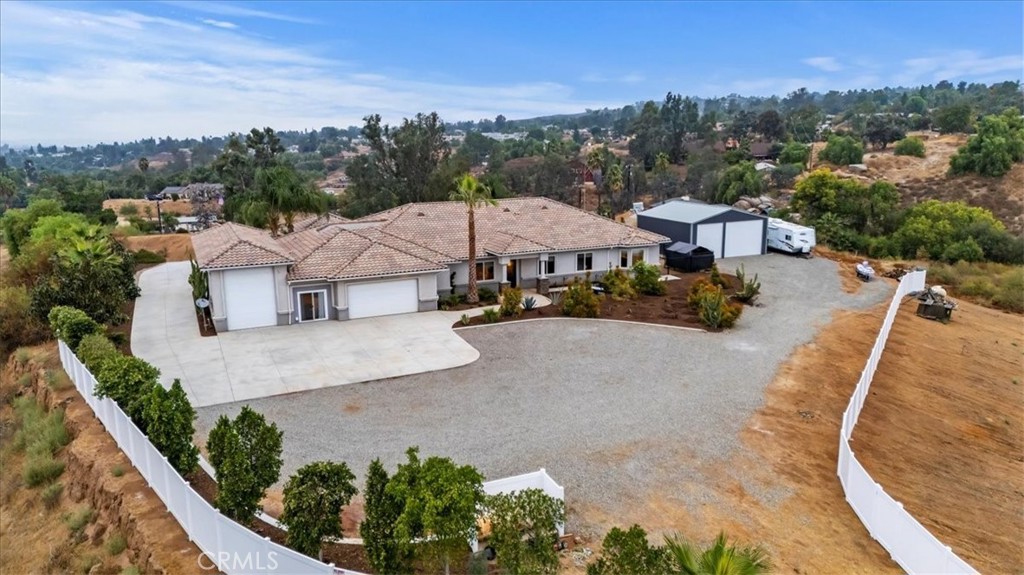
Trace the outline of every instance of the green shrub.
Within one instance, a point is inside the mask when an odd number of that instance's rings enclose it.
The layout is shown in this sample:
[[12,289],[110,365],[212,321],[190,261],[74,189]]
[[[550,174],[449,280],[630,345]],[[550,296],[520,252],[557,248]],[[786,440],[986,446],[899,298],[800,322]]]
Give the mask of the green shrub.
[[83,575],[87,575],[92,572],[93,568],[103,563],[101,558],[94,554],[88,554],[78,558],[76,565],[76,571]]
[[465,314],[462,314],[459,321],[460,321],[461,325],[466,326],[470,325],[471,319],[469,315],[464,313]]
[[36,344],[48,338],[49,332],[46,325],[31,312],[31,298],[27,287],[13,285],[0,287],[0,356],[4,357],[14,348]]
[[523,299],[523,307],[525,311],[530,311],[536,308],[537,301],[535,297],[529,296]]
[[599,297],[593,291],[588,273],[585,281],[574,279],[569,285],[562,298],[562,311],[564,315],[579,318],[595,318],[599,316],[601,303]]
[[48,371],[46,372],[45,379],[49,388],[55,391],[62,391],[71,388],[73,385],[65,373],[61,371]]
[[120,575],[140,575],[139,568],[133,565],[130,565],[121,570]]
[[137,357],[120,355],[110,357],[104,361],[95,375],[98,382],[93,393],[98,397],[108,397],[115,401],[140,428],[145,432],[145,422],[142,415],[146,400],[154,386],[158,385],[159,370]]
[[45,508],[51,510],[58,506],[64,488],[61,483],[57,482],[50,485],[43,489],[41,493],[41,499],[43,502]]
[[626,270],[617,267],[611,270],[604,275],[601,280],[601,284],[606,293],[616,300],[624,300],[635,299],[638,295],[636,290],[633,285],[632,280]]
[[22,478],[25,485],[29,487],[35,487],[50,483],[56,479],[63,473],[66,465],[62,462],[54,459],[52,455],[48,453],[41,453],[29,457],[24,464],[22,472]]
[[19,386],[23,387],[28,387],[32,384],[33,378],[33,373],[25,373],[20,376],[17,382]]
[[15,354],[15,359],[19,366],[25,366],[28,362],[31,356],[29,350],[21,348],[17,350]]
[[992,298],[992,304],[999,308],[1019,313],[1024,313],[1024,270],[1020,269],[1016,269],[1006,274],[1000,278],[1000,284],[996,292]]
[[664,295],[667,289],[665,283],[660,280],[661,276],[659,268],[652,264],[647,264],[643,262],[636,262],[633,267],[632,287],[636,292],[646,295]]
[[153,252],[145,249],[141,249],[135,253],[135,259],[137,264],[158,264],[166,262],[166,257],[162,254]]
[[728,289],[730,287],[728,282],[721,275],[716,263],[713,263],[710,270],[710,275],[709,280],[712,285],[718,286],[724,289]]
[[66,306],[53,306],[48,315],[49,324],[55,336],[65,342],[72,350],[76,350],[80,342],[85,336],[102,331],[102,326],[92,319],[84,312],[78,309]]
[[111,470],[111,474],[115,477],[119,477],[123,476],[125,472],[125,469],[122,465],[118,464],[113,466]]
[[65,518],[65,523],[73,534],[80,533],[86,526],[94,521],[95,517],[95,513],[93,509],[87,506],[69,514]]
[[749,280],[746,279],[744,266],[742,265],[736,271],[736,276],[741,286],[740,290],[735,293],[732,298],[742,303],[749,304],[753,303],[760,292],[761,285],[756,274],[753,279]]
[[507,288],[502,294],[502,301],[500,307],[500,315],[504,317],[518,317],[522,312],[522,307],[523,293],[521,289],[517,288]]
[[125,217],[134,216],[138,215],[138,207],[134,204],[126,204],[121,207],[119,211],[120,215]]
[[107,540],[105,546],[107,553],[112,557],[121,554],[127,547],[127,542],[125,537],[120,533],[114,533]]
[[908,137],[896,143],[894,149],[894,155],[901,156],[912,156],[922,158],[926,156],[924,143],[921,138],[915,137]]
[[966,296],[990,299],[996,295],[997,288],[990,278],[978,276],[967,279],[955,289],[960,294]]
[[485,304],[495,304],[498,300],[498,294],[493,290],[486,287],[480,287],[478,290],[478,294],[479,302]]
[[971,262],[976,262],[984,260],[984,252],[980,246],[974,238],[969,237],[964,240],[951,243],[942,253],[942,260],[951,263],[955,263],[960,261]]
[[121,355],[112,341],[106,335],[99,333],[95,333],[86,336],[82,339],[76,351],[76,355],[89,370],[94,373],[98,372],[102,362],[111,357],[115,357]]
[[688,293],[688,305],[697,312],[699,321],[712,329],[727,328],[732,327],[741,314],[743,308],[742,304],[729,302],[721,286],[715,285],[707,280],[702,279],[695,282]]
[[482,318],[483,317],[485,323],[494,323],[498,321],[500,316],[499,310],[495,308],[487,308],[483,310]]

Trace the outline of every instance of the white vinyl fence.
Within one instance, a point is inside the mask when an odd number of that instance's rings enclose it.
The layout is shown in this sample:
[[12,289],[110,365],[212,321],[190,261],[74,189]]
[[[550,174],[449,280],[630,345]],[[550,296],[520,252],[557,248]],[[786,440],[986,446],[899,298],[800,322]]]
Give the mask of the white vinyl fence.
[[194,490],[157,450],[114,401],[92,395],[97,381],[63,341],[59,341],[60,362],[82,396],[108,431],[195,544],[202,550],[203,556],[198,559],[198,567],[233,574],[281,573],[293,575],[351,573],[316,560],[273,542],[255,533],[224,516]]
[[904,570],[911,574],[924,573],[977,573],[974,569],[952,552],[951,548],[939,541],[876,483],[857,460],[850,446],[849,442],[863,406],[893,323],[902,300],[908,293],[925,289],[925,271],[916,271],[903,277],[891,302],[881,329],[842,420],[837,472],[848,502],[874,539],[878,541]]

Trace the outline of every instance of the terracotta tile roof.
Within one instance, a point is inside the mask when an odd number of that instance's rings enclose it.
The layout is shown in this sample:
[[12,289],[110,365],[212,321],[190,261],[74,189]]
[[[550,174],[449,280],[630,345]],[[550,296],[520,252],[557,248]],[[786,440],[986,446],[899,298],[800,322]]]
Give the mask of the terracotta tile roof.
[[[282,242],[289,241],[292,246],[305,252],[287,274],[289,280],[310,280],[315,279],[336,280],[446,270],[446,265],[440,261],[444,256],[374,229],[347,230],[337,225],[321,230],[312,229],[280,238]],[[314,240],[314,235],[319,236],[319,244]]]
[[[478,207],[475,212],[478,258],[490,255],[507,255],[659,244],[670,240],[666,237],[619,223],[546,198],[515,198],[500,200],[498,206]],[[468,248],[466,207],[457,201],[409,204],[357,220],[361,222],[383,220],[377,228],[458,260],[466,260]]]
[[214,269],[288,264],[293,263],[294,259],[290,252],[273,239],[266,231],[235,223],[226,223],[209,228],[191,237],[196,259],[202,269]]
[[293,223],[294,231],[298,232],[314,227],[318,228],[335,224],[348,222],[352,220],[330,212],[323,215],[309,215],[299,218]]

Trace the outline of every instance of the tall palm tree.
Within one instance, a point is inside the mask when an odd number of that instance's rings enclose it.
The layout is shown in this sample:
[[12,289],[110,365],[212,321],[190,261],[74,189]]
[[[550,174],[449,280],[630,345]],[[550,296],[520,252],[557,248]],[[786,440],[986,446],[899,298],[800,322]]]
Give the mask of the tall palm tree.
[[475,207],[486,205],[497,206],[497,201],[491,197],[490,190],[473,176],[467,173],[456,180],[457,188],[450,196],[450,200],[464,202],[467,206],[468,222],[468,278],[467,303],[478,303],[479,299],[477,287],[476,266],[476,244]]
[[769,572],[771,566],[765,551],[759,547],[740,547],[728,542],[724,533],[720,533],[713,544],[705,549],[700,549],[677,535],[665,538],[665,548],[668,552],[672,566],[671,573],[681,575],[761,575]]
[[262,168],[257,171],[255,183],[255,191],[239,210],[240,219],[245,223],[257,227],[265,227],[276,237],[282,230],[282,219],[286,232],[294,232],[294,219],[297,213],[310,213],[321,214],[325,212],[327,207],[327,199],[325,195],[303,179],[294,169],[288,166],[276,166],[268,168]]
[[[598,208],[600,207],[601,199],[601,185],[596,185],[603,177],[603,172],[606,162],[606,154],[603,148],[594,147],[588,154],[586,160],[586,164],[594,175],[595,183],[598,199]],[[586,206],[581,206],[582,209],[586,209]]]

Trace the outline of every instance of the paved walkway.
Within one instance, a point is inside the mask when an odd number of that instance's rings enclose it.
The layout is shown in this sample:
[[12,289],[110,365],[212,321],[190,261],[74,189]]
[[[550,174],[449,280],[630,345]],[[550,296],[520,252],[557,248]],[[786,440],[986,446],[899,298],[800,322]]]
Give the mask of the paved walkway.
[[142,295],[136,302],[131,344],[133,353],[162,370],[161,381],[168,387],[175,377],[180,379],[195,407],[200,407],[341,385],[447,369],[468,364],[479,358],[479,352],[454,333],[451,327],[461,314],[454,312],[428,312],[346,321],[329,321],[226,332],[214,337],[200,337],[194,313],[190,287],[187,282],[190,266],[188,262],[173,262],[145,270],[140,277]]

